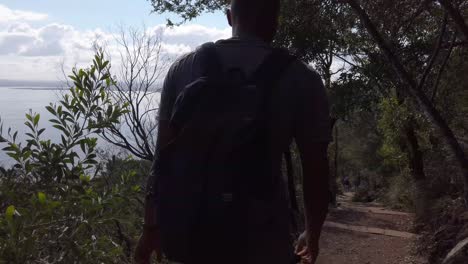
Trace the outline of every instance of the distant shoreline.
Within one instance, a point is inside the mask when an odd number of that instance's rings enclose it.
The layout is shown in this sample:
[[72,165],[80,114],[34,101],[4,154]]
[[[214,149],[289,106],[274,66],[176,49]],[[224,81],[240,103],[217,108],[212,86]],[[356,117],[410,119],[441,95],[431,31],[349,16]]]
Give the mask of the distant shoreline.
[[5,89],[22,90],[61,90],[59,91],[66,90],[70,90],[67,88],[49,87],[14,87],[0,86],[0,89]]
[[[66,88],[52,87],[40,87],[42,86],[34,87],[16,86],[0,86],[0,91],[1,89],[20,90],[25,90],[50,91],[66,91],[70,90],[70,87]],[[161,89],[151,89],[147,91],[149,92],[156,93],[160,93],[161,91]],[[116,89],[110,88],[111,90],[115,90]]]

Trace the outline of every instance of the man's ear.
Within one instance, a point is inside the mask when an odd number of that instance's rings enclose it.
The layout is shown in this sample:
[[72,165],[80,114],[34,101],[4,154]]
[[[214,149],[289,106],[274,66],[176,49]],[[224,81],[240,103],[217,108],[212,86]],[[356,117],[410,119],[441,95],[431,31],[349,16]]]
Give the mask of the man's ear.
[[232,27],[232,16],[231,11],[230,9],[226,9],[226,14],[229,25]]

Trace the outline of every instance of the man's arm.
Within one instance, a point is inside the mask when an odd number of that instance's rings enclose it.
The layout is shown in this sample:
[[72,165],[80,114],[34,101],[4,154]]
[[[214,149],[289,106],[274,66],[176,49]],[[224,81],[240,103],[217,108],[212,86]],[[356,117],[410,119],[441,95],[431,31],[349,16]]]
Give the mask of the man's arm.
[[167,75],[164,83],[162,92],[158,118],[158,127],[157,144],[152,167],[147,181],[146,188],[145,210],[143,234],[140,238],[138,245],[135,252],[135,262],[141,264],[149,264],[152,253],[155,251],[159,260],[161,257],[161,252],[159,232],[159,228],[157,218],[157,197],[156,188],[157,182],[158,158],[162,150],[167,146],[174,136],[169,125],[169,120],[176,95],[176,92],[174,88],[174,80],[173,75],[177,64],[173,64]]
[[301,156],[303,172],[303,188],[305,212],[306,233],[301,238],[299,247],[300,255],[308,260],[306,263],[314,263],[318,255],[319,247],[319,240],[322,227],[328,212],[329,194],[329,167],[327,155],[328,144],[331,140],[331,131],[328,99],[326,93],[323,83],[319,75],[311,69],[304,66],[301,70],[303,70],[302,75],[297,75],[302,78],[298,83],[299,86],[297,98],[297,107],[295,129],[295,137]]
[[318,248],[318,244],[320,237],[322,227],[328,212],[329,196],[329,167],[327,153],[328,143],[319,143],[309,142],[311,143],[298,144],[301,156],[303,171],[303,186],[305,213],[305,219],[307,235],[307,241],[309,244],[309,248]]
[[158,114],[158,125],[156,147],[153,163],[147,182],[146,189],[147,193],[145,203],[145,227],[153,227],[157,225],[156,218],[156,191],[157,171],[159,166],[158,161],[161,153],[174,137],[173,132],[170,127],[169,123],[172,113],[173,106],[176,100],[177,95],[175,79],[176,72],[178,71],[179,61],[172,64],[167,74],[162,88],[161,97]]
[[169,142],[172,135],[167,121],[160,120],[159,124],[157,140],[157,146],[153,163],[146,185],[146,192],[144,219],[144,228],[135,252],[135,262],[139,264],[150,264],[150,259],[153,252],[157,254],[158,262],[162,259],[159,228],[157,217],[157,199],[156,188],[158,160],[157,159],[160,150]]
[[157,226],[156,210],[157,202],[156,190],[155,190],[157,178],[157,165],[158,167],[157,157],[159,156],[161,149],[168,145],[174,136],[172,131],[167,120],[160,120],[159,122],[157,140],[157,145],[155,153],[155,158],[146,184],[147,192],[145,202],[145,216],[144,221],[146,229],[156,228]]

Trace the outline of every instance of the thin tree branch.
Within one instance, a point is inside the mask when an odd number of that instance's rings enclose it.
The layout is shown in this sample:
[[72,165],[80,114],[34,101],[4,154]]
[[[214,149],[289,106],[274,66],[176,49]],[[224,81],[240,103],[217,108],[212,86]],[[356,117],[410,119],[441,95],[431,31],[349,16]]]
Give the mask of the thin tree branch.
[[451,0],[438,0],[438,1],[444,8],[449,14],[454,21],[458,28],[463,34],[465,39],[468,40],[468,26],[465,21],[465,19],[461,13],[452,5]]
[[433,52],[431,56],[428,64],[419,82],[418,86],[418,90],[422,90],[424,86],[427,79],[427,77],[431,72],[433,68],[435,62],[440,52],[447,26],[448,20],[448,13],[446,12],[443,19],[441,28],[439,36]]
[[454,33],[452,38],[451,45],[448,51],[440,68],[438,72],[434,86],[432,90],[431,102],[434,102],[437,95],[438,90],[440,83],[441,78],[444,72],[452,53],[455,46],[456,40],[456,33]]

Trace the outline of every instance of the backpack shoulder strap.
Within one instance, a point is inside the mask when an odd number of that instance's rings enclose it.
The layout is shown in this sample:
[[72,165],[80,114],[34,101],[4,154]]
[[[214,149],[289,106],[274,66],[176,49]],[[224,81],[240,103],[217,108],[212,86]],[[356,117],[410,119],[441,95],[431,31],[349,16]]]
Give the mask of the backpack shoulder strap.
[[254,73],[248,80],[248,84],[254,84],[259,88],[263,89],[263,102],[262,111],[266,114],[271,110],[270,103],[275,90],[279,88],[279,83],[283,74],[291,64],[291,63],[297,59],[296,57],[291,55],[286,49],[275,48],[264,60]]
[[272,50],[272,51],[261,64],[250,78],[250,81],[258,84],[267,85],[271,85],[276,86],[275,84],[279,81],[283,74],[285,70],[289,67],[291,63],[297,59],[296,57],[292,55],[285,49],[276,48]]
[[202,45],[197,49],[197,53],[201,56],[202,73],[202,77],[211,77],[215,78],[219,76],[223,69],[221,61],[219,55],[217,51],[216,44],[213,42],[209,42]]
[[[277,88],[279,82],[284,72],[297,58],[284,49],[274,49],[271,54],[267,57],[252,77],[258,85],[263,85],[265,88],[270,90],[265,91],[265,108],[268,112],[268,103],[275,88]],[[292,157],[290,147],[284,154],[287,167],[286,169],[289,200],[293,214],[293,225],[297,230],[297,223],[294,215],[299,211],[295,187],[294,171]]]

